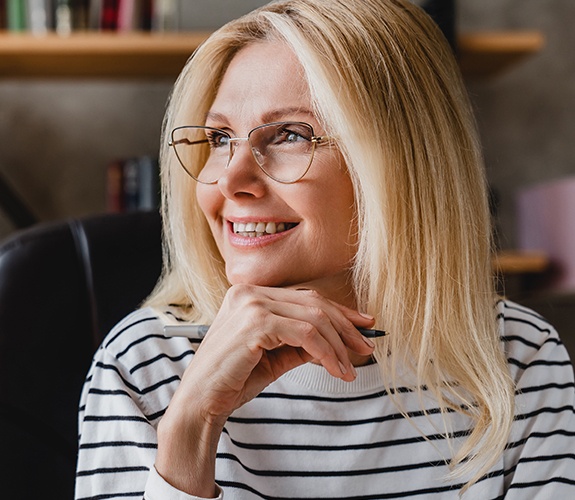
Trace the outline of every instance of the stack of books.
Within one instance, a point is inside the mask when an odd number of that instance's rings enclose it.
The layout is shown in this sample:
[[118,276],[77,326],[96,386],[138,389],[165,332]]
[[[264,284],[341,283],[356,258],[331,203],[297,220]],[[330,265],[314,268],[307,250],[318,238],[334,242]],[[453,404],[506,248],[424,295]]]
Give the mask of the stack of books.
[[180,5],[183,0],[0,0],[0,30],[15,32],[30,32],[41,36],[52,31],[65,36],[76,31],[107,31],[122,32],[145,31],[178,31],[180,23]]
[[143,156],[126,159],[120,159],[113,161],[107,166],[106,175],[106,200],[107,210],[114,213],[153,210],[158,209],[160,200],[159,174],[158,161],[148,156]]

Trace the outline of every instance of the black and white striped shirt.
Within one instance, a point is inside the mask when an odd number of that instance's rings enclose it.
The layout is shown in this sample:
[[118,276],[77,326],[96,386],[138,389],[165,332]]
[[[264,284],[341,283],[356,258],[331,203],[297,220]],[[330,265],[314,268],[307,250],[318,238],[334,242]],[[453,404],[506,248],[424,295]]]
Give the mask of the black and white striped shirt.
[[[266,499],[312,499],[458,498],[465,479],[447,480],[449,460],[453,453],[444,437],[446,426],[432,398],[423,401],[427,417],[416,394],[403,390],[397,395],[412,418],[412,424],[402,416],[384,390],[378,365],[357,368],[358,378],[350,384],[330,376],[324,368],[309,363],[286,374],[231,416],[220,439],[216,467],[216,480],[227,498]],[[161,317],[152,309],[142,309],[125,318],[107,337],[96,354],[83,391],[80,410],[80,445],[75,498],[96,500],[134,498],[186,500],[196,498],[173,489],[155,472],[156,428],[198,344],[183,338],[165,338]],[[509,302],[499,302],[498,309],[502,341],[516,386],[516,415],[507,448],[489,474],[469,489],[463,499],[554,499],[575,498],[575,393],[572,364],[554,329],[537,314]],[[466,416],[457,413],[449,414],[450,431],[457,447],[464,440],[472,425]]]

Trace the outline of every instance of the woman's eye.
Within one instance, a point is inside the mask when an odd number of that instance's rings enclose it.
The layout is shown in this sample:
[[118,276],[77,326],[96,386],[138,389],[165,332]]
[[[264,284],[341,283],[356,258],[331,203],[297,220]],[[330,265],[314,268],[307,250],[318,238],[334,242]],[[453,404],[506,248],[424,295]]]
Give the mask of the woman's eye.
[[307,137],[309,134],[303,131],[299,131],[291,129],[283,129],[278,132],[278,136],[279,142],[290,143],[294,143],[304,141],[308,141],[311,139]]
[[285,141],[288,142],[296,142],[299,140],[304,139],[302,136],[294,132],[288,131],[285,135]]
[[229,145],[229,138],[227,135],[215,132],[213,132],[208,135],[208,141],[211,148],[216,148],[225,147]]

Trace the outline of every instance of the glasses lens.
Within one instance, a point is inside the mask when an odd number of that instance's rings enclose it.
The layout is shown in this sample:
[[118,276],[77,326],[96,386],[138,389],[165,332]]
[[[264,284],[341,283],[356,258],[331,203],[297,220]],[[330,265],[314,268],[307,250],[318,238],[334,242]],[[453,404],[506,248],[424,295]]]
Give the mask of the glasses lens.
[[190,126],[175,129],[172,133],[172,144],[179,161],[189,175],[198,181],[204,183],[213,183],[217,181],[227,165],[229,158],[230,147],[229,136],[221,130],[205,127]]
[[305,175],[312,161],[315,145],[313,141],[313,130],[311,126],[305,123],[293,122],[284,122],[263,125],[254,129],[249,135],[250,145],[255,158],[260,166],[271,178],[284,183],[295,182]]

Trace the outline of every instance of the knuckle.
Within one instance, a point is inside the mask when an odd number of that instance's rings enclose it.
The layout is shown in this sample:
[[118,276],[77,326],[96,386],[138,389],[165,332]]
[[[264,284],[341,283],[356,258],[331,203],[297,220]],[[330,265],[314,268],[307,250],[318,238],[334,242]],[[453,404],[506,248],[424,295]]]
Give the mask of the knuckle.
[[309,309],[309,313],[313,321],[317,321],[321,324],[325,323],[329,321],[328,316],[325,311],[318,307],[310,307]]
[[300,333],[301,337],[304,342],[308,341],[314,338],[318,335],[318,331],[317,330],[311,323],[303,322],[301,327],[300,328]]
[[308,289],[303,292],[307,294],[311,297],[314,298],[318,299],[322,296],[315,290],[312,289]]
[[342,325],[343,329],[348,331],[351,332],[358,333],[353,323],[348,319],[344,317],[342,320]]

